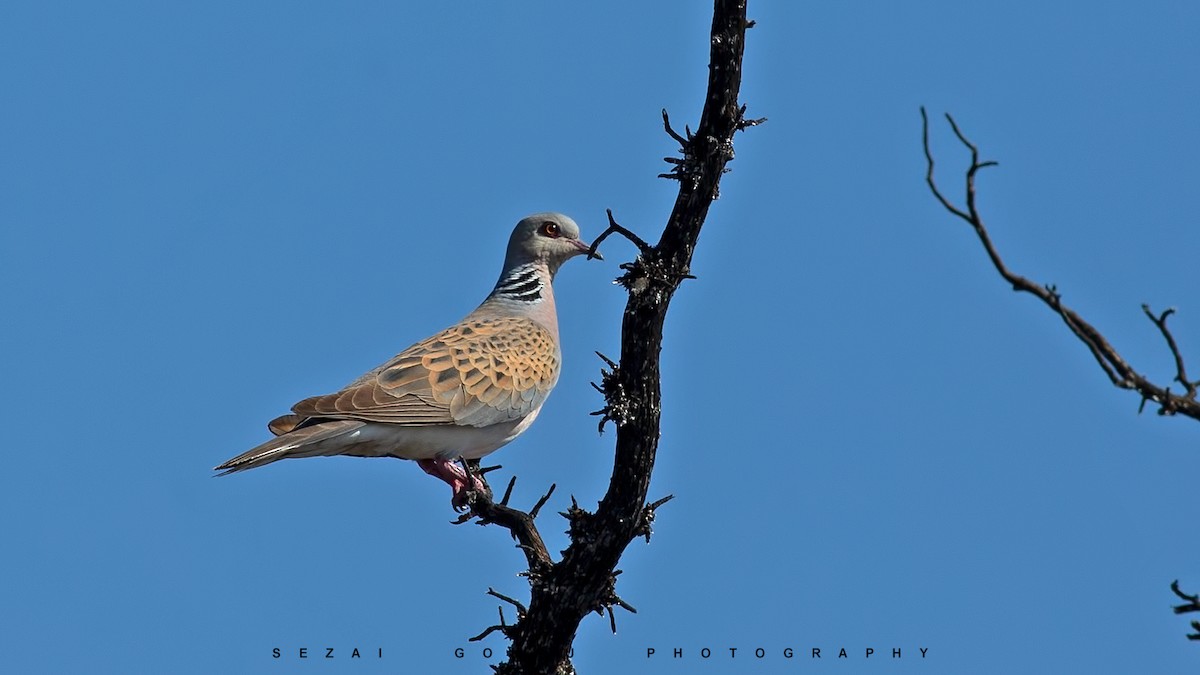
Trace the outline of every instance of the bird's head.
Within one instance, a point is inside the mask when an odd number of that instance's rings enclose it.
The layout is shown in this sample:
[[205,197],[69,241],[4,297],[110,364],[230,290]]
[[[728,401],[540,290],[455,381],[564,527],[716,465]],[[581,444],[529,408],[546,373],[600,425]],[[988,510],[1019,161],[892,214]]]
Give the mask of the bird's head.
[[[580,239],[580,230],[574,220],[563,214],[551,212],[528,215],[517,224],[510,237],[505,264],[506,268],[531,262],[545,262],[552,276],[566,260],[575,256],[589,253],[590,245]],[[602,259],[598,252],[593,256]]]

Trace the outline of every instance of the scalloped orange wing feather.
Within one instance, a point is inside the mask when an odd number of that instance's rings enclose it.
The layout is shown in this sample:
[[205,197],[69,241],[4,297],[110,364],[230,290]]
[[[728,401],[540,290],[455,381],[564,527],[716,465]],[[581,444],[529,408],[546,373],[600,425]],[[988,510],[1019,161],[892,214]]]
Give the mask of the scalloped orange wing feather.
[[559,377],[561,357],[551,332],[527,318],[470,319],[412,346],[337,393],[305,399],[291,409],[302,418],[316,417],[409,425],[430,425],[451,424],[480,427],[522,418],[540,407]]

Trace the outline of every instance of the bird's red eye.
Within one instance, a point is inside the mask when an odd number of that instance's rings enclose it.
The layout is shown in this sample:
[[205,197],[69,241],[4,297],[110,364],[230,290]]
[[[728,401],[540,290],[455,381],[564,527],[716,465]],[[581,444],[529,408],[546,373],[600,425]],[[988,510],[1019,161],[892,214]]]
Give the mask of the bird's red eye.
[[555,238],[559,237],[561,233],[559,225],[552,221],[545,221],[541,224],[540,231],[543,235],[551,238]]

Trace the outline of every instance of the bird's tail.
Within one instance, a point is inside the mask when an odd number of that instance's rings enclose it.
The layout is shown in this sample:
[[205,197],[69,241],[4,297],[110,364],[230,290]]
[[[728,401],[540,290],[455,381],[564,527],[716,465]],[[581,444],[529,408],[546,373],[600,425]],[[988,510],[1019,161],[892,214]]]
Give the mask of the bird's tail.
[[364,426],[364,422],[352,420],[329,420],[289,431],[237,456],[214,468],[221,476],[236,472],[261,466],[286,458],[319,456],[326,453],[323,442],[351,432]]

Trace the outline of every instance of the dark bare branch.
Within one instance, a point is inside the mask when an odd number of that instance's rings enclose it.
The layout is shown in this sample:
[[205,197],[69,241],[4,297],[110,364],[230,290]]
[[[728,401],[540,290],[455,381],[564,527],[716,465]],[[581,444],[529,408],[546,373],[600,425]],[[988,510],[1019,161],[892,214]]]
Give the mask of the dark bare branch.
[[[738,131],[743,131],[748,128],[758,126],[768,121],[766,117],[758,118],[746,118],[747,106],[743,104],[739,110],[739,120],[736,126]],[[749,27],[752,27],[753,22],[749,22]]]
[[1175,308],[1169,308],[1156,317],[1147,304],[1143,304],[1142,308],[1147,317],[1151,320],[1160,331],[1167,344],[1175,362],[1176,372],[1175,381],[1183,385],[1185,392],[1185,398],[1192,399],[1196,398],[1198,382],[1188,380],[1185,364],[1174,337],[1167,325],[1167,319],[1175,312]]
[[[1173,606],[1174,613],[1181,614],[1195,612],[1200,612],[1200,595],[1192,594],[1187,594],[1180,589],[1178,580],[1174,580],[1171,585],[1172,592],[1181,599],[1186,601],[1186,604]],[[1187,635],[1188,640],[1200,640],[1200,621],[1191,621],[1191,627],[1195,632]]]
[[507,506],[511,497],[512,492],[515,486],[516,476],[513,476],[510,480],[507,486],[504,494],[500,503],[502,505]]
[[548,490],[536,503],[529,513],[530,519],[536,519],[542,507],[544,506],[551,496],[556,488],[556,484],[552,484]]
[[644,508],[641,516],[642,520],[636,534],[644,537],[646,542],[649,543],[653,532],[652,526],[656,516],[656,510],[661,506],[674,499],[674,495],[672,494],[655,501]]
[[506,621],[503,611],[503,606],[498,606],[499,619],[499,623],[488,627],[479,634],[473,637],[469,638],[469,641],[476,642],[484,639],[493,632],[498,631],[506,635],[511,626]]
[[510,604],[518,611],[518,618],[527,613],[528,609],[524,604],[517,600],[494,590],[493,588],[489,588],[487,594],[497,598]]
[[477,517],[479,525],[496,524],[509,530],[511,535],[518,543],[518,547],[525,553],[530,572],[536,574],[551,566],[553,562],[534,522],[537,513],[553,491],[553,485],[546,495],[541,498],[530,513],[508,506],[516,478],[512,477],[500,503],[494,502],[490,494],[478,491],[468,491],[467,496],[468,511],[454,523],[461,524]]
[[[481,641],[493,632],[498,631],[504,633],[508,628],[508,626],[498,624],[487,627],[484,631],[477,635],[468,639],[468,641],[476,642]],[[503,618],[502,613],[501,614],[501,618]]]
[[616,233],[620,234],[633,243],[638,249],[640,253],[645,254],[651,251],[651,246],[635,234],[617,223],[614,218],[611,209],[606,209],[609,224],[608,228],[597,237],[593,242],[589,250],[588,255],[589,259],[596,256],[596,251],[599,245],[612,234]]
[[1181,395],[1172,393],[1169,388],[1155,384],[1132,367],[1095,327],[1062,302],[1062,296],[1053,285],[1041,285],[1011,271],[1002,260],[990,237],[976,204],[976,175],[980,169],[998,165],[993,161],[980,161],[978,147],[972,143],[948,113],[946,118],[956,137],[971,152],[971,163],[966,172],[965,199],[966,209],[956,206],[939,188],[934,177],[934,159],[930,148],[928,116],[922,106],[922,141],[927,164],[926,181],[933,195],[947,211],[971,226],[997,272],[1016,291],[1034,295],[1059,316],[1068,328],[1088,349],[1099,366],[1115,387],[1136,391],[1141,397],[1143,407],[1146,401],[1157,403],[1159,415],[1181,414],[1200,421],[1200,404],[1196,400],[1197,382],[1188,382],[1182,356],[1166,323],[1170,310],[1156,318],[1147,307],[1142,308],[1164,336],[1175,360],[1177,380],[1183,385],[1185,393]]
[[671,494],[657,500],[651,504],[646,507],[648,511],[654,511],[661,506],[674,499],[676,497],[672,494]]
[[676,132],[673,128],[670,122],[668,112],[664,107],[661,112],[666,133],[679,143],[681,149],[686,149],[687,146],[690,140],[690,131],[688,132],[689,138],[685,138]]

